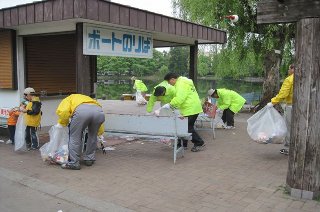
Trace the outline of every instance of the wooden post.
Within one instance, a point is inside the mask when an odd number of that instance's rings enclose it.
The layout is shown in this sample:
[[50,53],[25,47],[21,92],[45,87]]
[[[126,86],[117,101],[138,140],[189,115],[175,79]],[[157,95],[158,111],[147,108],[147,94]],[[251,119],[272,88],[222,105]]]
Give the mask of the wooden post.
[[91,56],[83,55],[83,23],[77,23],[76,26],[76,79],[77,93],[88,95],[91,95],[93,91],[93,80],[94,82],[93,76],[94,78],[93,72],[95,72],[95,65],[91,64],[96,60],[96,56]]
[[320,55],[320,42],[319,38],[320,28],[320,18],[306,18],[298,21],[297,25],[296,44],[296,68],[294,77],[294,100],[291,129],[291,137],[289,155],[289,164],[287,176],[287,186],[291,188],[291,195],[300,198],[309,199],[313,199],[320,195],[320,119],[320,65],[319,61]]
[[193,80],[195,86],[197,87],[197,69],[198,53],[198,42],[196,41],[194,45],[190,46],[190,61],[189,74],[189,78]]

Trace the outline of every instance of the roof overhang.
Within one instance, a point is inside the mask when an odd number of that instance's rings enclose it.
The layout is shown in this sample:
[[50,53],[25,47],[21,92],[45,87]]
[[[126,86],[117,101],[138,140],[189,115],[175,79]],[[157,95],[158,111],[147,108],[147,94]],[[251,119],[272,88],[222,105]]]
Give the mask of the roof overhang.
[[13,7],[0,10],[0,28],[7,28],[17,30],[17,34],[22,36],[27,35],[49,33],[55,33],[71,31],[75,31],[76,23],[82,22],[112,27],[127,29],[152,33],[154,41],[154,47],[169,47],[174,46],[193,45],[196,41],[199,44],[224,44],[227,40],[225,31],[197,24],[166,16],[143,10],[111,2],[100,0],[50,0],[46,1],[38,2]]

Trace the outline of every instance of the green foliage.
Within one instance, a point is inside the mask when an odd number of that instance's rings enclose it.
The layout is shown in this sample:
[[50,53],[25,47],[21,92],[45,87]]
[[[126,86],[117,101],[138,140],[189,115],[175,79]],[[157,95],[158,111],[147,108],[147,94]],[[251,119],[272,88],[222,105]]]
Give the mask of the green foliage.
[[[261,75],[263,71],[262,61],[266,53],[271,50],[276,49],[283,51],[283,56],[282,69],[292,61],[292,56],[293,45],[292,40],[294,36],[294,25],[290,24],[258,25],[256,23],[257,18],[256,9],[257,0],[231,0],[227,1],[221,0],[172,0],[176,15],[188,21],[195,22],[217,28],[226,30],[228,33],[228,43],[219,52],[214,58],[213,64],[214,68],[214,72],[216,76],[231,76],[235,78],[249,75],[254,76]],[[230,23],[230,21],[224,18],[227,15],[232,15],[235,14],[239,16],[239,20],[233,27]]]
[[170,48],[169,57],[169,62],[168,67],[170,72],[174,72],[179,74],[181,75],[185,75],[188,73],[189,55],[189,48],[185,47],[176,47],[174,48]]
[[112,75],[134,75],[139,76],[150,75],[154,73],[160,71],[161,66],[166,66],[168,63],[168,59],[169,55],[165,52],[160,52],[154,49],[153,54],[153,58],[150,59],[140,58],[114,57],[98,56],[97,59],[97,67],[99,75],[105,75],[107,74]]

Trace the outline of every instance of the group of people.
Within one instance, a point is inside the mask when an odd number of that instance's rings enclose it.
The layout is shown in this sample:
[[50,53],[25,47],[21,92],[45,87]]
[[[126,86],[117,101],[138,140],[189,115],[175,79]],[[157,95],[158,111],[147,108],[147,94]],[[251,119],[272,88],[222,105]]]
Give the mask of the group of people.
[[12,108],[9,112],[9,117],[7,121],[10,137],[9,143],[15,144],[15,134],[17,121],[20,114],[23,113],[24,117],[24,123],[26,127],[25,130],[25,141],[27,150],[34,150],[39,149],[39,142],[37,134],[37,129],[40,125],[41,119],[41,103],[39,97],[37,97],[34,89],[29,87],[24,90],[24,98],[19,107]]
[[[86,145],[86,149],[83,155],[84,164],[90,166],[94,164],[97,138],[103,134],[105,117],[100,104],[94,99],[88,96],[80,94],[72,94],[61,101],[56,111],[59,118],[56,127],[60,128],[69,126],[69,138],[68,147],[69,153],[68,162],[60,166],[65,169],[79,170],[81,168],[80,163],[82,148],[82,138],[83,132],[87,127],[88,131],[88,139]],[[201,101],[192,80],[174,73],[169,73],[165,75],[164,80],[155,87],[147,103],[146,110],[149,115],[153,114],[159,115],[161,109],[165,109],[178,110],[182,118],[188,118],[188,131],[192,136],[191,140],[193,144],[191,151],[196,152],[203,150],[205,143],[195,130],[194,126],[199,114],[203,112]],[[12,109],[9,113],[8,124],[10,135],[10,139],[14,145],[15,126],[20,113],[24,114],[26,128],[25,131],[25,141],[28,150],[35,149],[39,149],[39,142],[37,134],[37,128],[39,127],[42,113],[40,100],[33,88],[26,88],[24,91],[24,100],[20,106]],[[245,100],[243,97],[234,91],[222,88],[223,89],[212,89],[208,90],[208,97],[217,99],[216,103],[218,110],[223,110],[222,119],[225,125],[225,129],[234,129],[234,115],[243,107]],[[286,103],[284,116],[288,127],[291,123],[291,117],[293,90],[293,80],[294,66],[290,65],[288,73],[290,74],[285,80],[278,94],[266,105],[269,107],[282,102]],[[134,78],[135,84],[135,88],[143,93],[147,91],[146,87],[142,81]],[[188,148],[188,141],[181,139],[178,144],[178,147]],[[156,101],[161,101],[161,107],[153,112],[153,109]],[[290,138],[290,131],[289,129],[285,142],[285,146],[289,146]],[[286,148],[279,151],[284,154],[289,154]]]

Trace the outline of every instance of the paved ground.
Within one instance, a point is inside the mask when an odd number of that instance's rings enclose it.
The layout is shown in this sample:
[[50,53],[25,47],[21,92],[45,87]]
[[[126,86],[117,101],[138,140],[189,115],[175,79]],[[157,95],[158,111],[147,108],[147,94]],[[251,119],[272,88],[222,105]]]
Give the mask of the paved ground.
[[[266,145],[254,143],[246,134],[246,119],[250,116],[246,114],[241,114],[236,117],[236,130],[217,130],[217,137],[213,142],[211,132],[203,131],[199,132],[208,144],[204,152],[193,153],[188,150],[184,158],[178,159],[177,164],[173,166],[172,157],[172,149],[164,144],[138,141],[134,142],[127,142],[116,145],[116,150],[108,152],[107,156],[98,151],[96,163],[91,167],[82,166],[80,171],[63,170],[58,166],[45,164],[42,160],[38,151],[23,153],[14,152],[12,146],[0,143],[0,211],[19,211],[15,204],[24,204],[28,202],[40,211],[43,204],[55,211],[59,210],[66,211],[124,211],[128,210],[139,211],[279,211],[297,211],[313,212],[320,211],[320,202],[293,199],[286,194],[284,188],[287,169],[287,157],[278,153],[282,146],[270,144]],[[24,200],[18,190],[28,194],[29,201]],[[11,200],[17,195],[17,202]],[[42,141],[48,138],[43,136]]]

